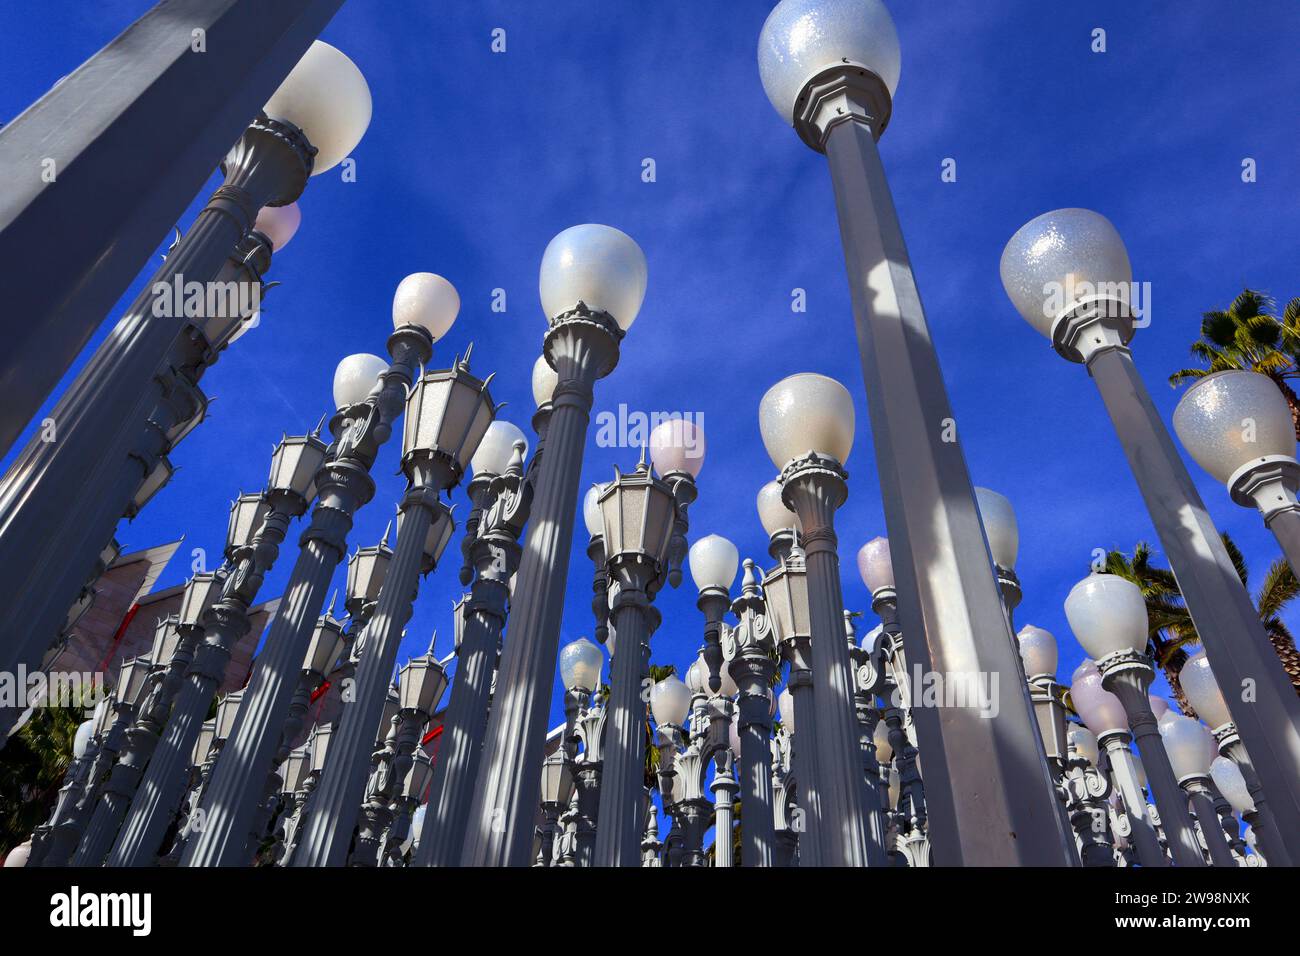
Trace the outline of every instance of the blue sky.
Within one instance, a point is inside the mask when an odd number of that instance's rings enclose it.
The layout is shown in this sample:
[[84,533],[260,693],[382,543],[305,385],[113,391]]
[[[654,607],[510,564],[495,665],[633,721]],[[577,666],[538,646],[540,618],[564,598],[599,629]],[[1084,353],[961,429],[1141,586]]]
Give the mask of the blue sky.
[[[463,311],[433,361],[444,365],[472,339],[476,373],[498,372],[492,392],[525,431],[532,411],[528,377],[545,328],[536,293],[537,268],[549,237],[575,222],[609,222],[636,238],[649,259],[649,290],[616,372],[599,384],[595,408],[701,413],[709,444],[691,534],[723,533],[754,559],[768,560],[753,495],[774,474],[758,436],[757,405],[766,388],[789,373],[814,370],[841,379],[854,394],[859,418],[848,501],[839,518],[845,603],[869,608],[852,555],[884,527],[826,161],[805,147],[767,104],[755,66],[756,39],[771,2],[651,3],[350,1],[323,33],[364,71],[374,96],[374,121],[355,153],[357,182],[342,183],[337,170],[313,179],[302,201],[303,227],[275,264],[262,324],[225,355],[203,382],[214,403],[209,420],[173,454],[177,478],[119,538],[131,550],[180,537],[218,561],[231,497],[261,488],[274,441],[310,427],[329,406],[332,368],[345,353],[384,351],[393,288],[408,272],[445,274],[461,292]],[[1186,363],[1202,310],[1225,306],[1245,284],[1285,299],[1300,293],[1294,266],[1300,160],[1295,149],[1300,23],[1293,0],[1169,3],[893,0],[904,59],[892,120],[881,147],[974,480],[1013,499],[1021,527],[1019,623],[1038,623],[1059,637],[1063,681],[1082,657],[1064,620],[1061,602],[1097,547],[1130,547],[1155,535],[1095,390],[1083,369],[1064,362],[1011,309],[996,272],[1003,244],[1023,222],[1051,208],[1085,205],[1109,216],[1126,240],[1136,279],[1153,284],[1152,324],[1134,342],[1136,360],[1166,418],[1178,398],[1164,378]],[[0,118],[15,115],[152,5],[146,0],[8,4],[0,46]],[[423,585],[402,657],[423,652],[435,627],[439,654],[449,653],[459,551],[453,543],[446,565]],[[702,622],[689,581],[665,594],[652,659],[685,668],[699,645]],[[1218,526],[1234,535],[1259,577],[1279,552],[1255,514],[1231,504],[1221,486],[1192,468]],[[354,546],[376,542],[403,488],[395,442],[376,465],[379,493],[357,518]],[[562,641],[590,634],[590,567],[579,520]],[[636,450],[596,448],[592,428],[582,486],[635,463]],[[262,595],[278,596],[294,560],[287,546]],[[158,585],[177,584],[190,574],[182,549]],[[493,289],[506,289],[507,312],[489,311]],[[1106,29],[1107,52],[1091,52],[1091,30]],[[791,312],[793,289],[807,290],[807,313]],[[1241,162],[1254,158],[1259,181],[1242,183]],[[957,182],[940,181],[945,158],[957,160]],[[493,29],[505,29],[506,53],[491,52]],[[655,160],[656,182],[642,182],[644,159]],[[121,303],[125,306],[157,263],[154,259]]]

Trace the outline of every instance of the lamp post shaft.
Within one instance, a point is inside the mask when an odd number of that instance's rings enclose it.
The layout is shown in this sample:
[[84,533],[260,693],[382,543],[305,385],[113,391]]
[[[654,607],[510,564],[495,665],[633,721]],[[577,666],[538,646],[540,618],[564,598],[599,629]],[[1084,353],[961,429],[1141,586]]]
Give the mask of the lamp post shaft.
[[1115,786],[1119,790],[1131,829],[1132,842],[1142,865],[1146,867],[1161,867],[1169,865],[1151,822],[1136,774],[1131,754],[1127,747],[1128,733],[1112,733],[1106,735],[1099,741],[1106,752]]
[[[741,861],[744,867],[770,867],[774,865],[776,840],[770,742],[772,727],[767,681],[776,668],[768,658],[760,663],[741,657],[732,663],[732,675],[741,690],[738,700],[738,732],[741,744],[740,761],[740,793],[742,806]],[[729,827],[725,840],[730,842]]]
[[[1300,702],[1264,633],[1259,617],[1127,350],[1119,345],[1095,351],[1087,365],[1112,421],[1202,643],[1241,736],[1251,754],[1281,832],[1293,835],[1292,858],[1300,857],[1300,706]],[[1252,692],[1249,701],[1242,701],[1246,687]]]
[[1279,832],[1271,811],[1271,807],[1249,755],[1233,725],[1229,725],[1232,730],[1220,744],[1221,753],[1233,761],[1240,769],[1256,807],[1252,828],[1265,850],[1266,858],[1271,866],[1293,866],[1289,847]]
[[115,716],[90,766],[80,798],[61,821],[54,826],[47,839],[48,846],[40,865],[54,867],[67,865],[80,843],[102,788],[103,777],[114,764],[127,730],[134,718],[134,707],[117,704]]
[[817,714],[815,704],[811,670],[797,665],[792,659],[789,680],[789,686],[793,699],[798,730],[792,736],[792,764],[795,776],[797,805],[802,818],[795,829],[798,834],[798,852],[800,866],[815,868],[821,865],[819,837],[822,831],[817,789]]
[[1293,571],[1300,566],[1300,509],[1290,508],[1281,511],[1267,519],[1266,524],[1275,537]]
[[[953,416],[874,136],[870,109],[849,96],[844,120],[830,127],[825,143],[836,200],[899,599],[900,617],[912,664],[950,677],[971,673],[997,676],[997,716],[989,720],[973,708],[917,708],[915,718],[927,752],[928,810],[936,856],[947,865],[1068,865],[1074,856],[1073,837],[1064,827],[1015,654],[1015,645],[998,591],[961,446],[952,438]],[[977,793],[980,800],[960,799],[959,795]],[[848,708],[847,698],[832,705]]]
[[1192,807],[1213,866],[1234,868],[1238,865],[1229,845],[1211,794],[1205,778],[1193,778],[1183,783],[1186,793]]

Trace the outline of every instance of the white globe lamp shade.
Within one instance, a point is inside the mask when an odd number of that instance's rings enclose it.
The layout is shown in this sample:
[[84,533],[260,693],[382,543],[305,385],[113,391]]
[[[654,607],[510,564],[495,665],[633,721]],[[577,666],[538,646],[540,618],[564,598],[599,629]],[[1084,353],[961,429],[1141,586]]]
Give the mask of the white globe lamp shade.
[[73,746],[73,757],[77,760],[84,758],[94,734],[94,728],[95,722],[93,718],[82,722],[78,727],[74,737]]
[[789,689],[785,687],[778,697],[778,707],[781,723],[789,734],[795,734],[795,707],[793,697]]
[[1226,484],[1236,471],[1269,455],[1295,459],[1297,443],[1289,406],[1276,384],[1264,374],[1241,370],[1218,372],[1197,380],[1182,397],[1173,414],[1173,424],[1180,441],[1194,460],[1217,480]]
[[460,297],[453,284],[440,275],[428,272],[418,272],[406,276],[399,284],[395,292],[392,309],[392,319],[394,328],[411,325],[423,328],[438,342],[454,324],[460,309]]
[[1050,338],[1055,320],[1091,294],[1121,284],[1125,295],[1132,276],[1130,261],[1122,238],[1107,218],[1090,210],[1067,207],[1040,215],[1020,228],[1006,245],[1001,258],[1000,271],[1003,286],[1012,303],[1023,318],[1043,335]]
[[685,683],[675,676],[671,676],[652,685],[650,692],[650,708],[655,720],[658,725],[682,726],[689,711],[692,693]]
[[559,663],[562,682],[566,690],[594,690],[599,683],[603,661],[603,655],[599,646],[584,637],[566,645],[560,650]]
[[558,383],[558,374],[549,364],[544,356],[540,356],[534,364],[531,380],[531,387],[535,404],[539,407],[551,402],[554,390]]
[[301,223],[301,211],[297,201],[283,206],[263,206],[259,212],[254,224],[254,230],[265,236],[270,242],[272,251],[277,253],[286,246],[296,233]]
[[697,588],[702,591],[709,587],[728,591],[734,582],[739,566],[739,553],[736,545],[722,536],[711,534],[696,541],[690,548],[688,555],[690,573]]
[[317,149],[312,174],[318,175],[334,167],[351,153],[366,131],[371,120],[372,104],[369,88],[361,72],[349,58],[330,44],[317,40],[308,49],[263,108],[268,117],[291,123],[303,130],[311,144]]
[[864,584],[872,594],[886,588],[894,588],[895,582],[888,539],[884,537],[875,537],[862,546],[857,555],[857,563],[859,572]]
[[340,409],[362,402],[375,386],[381,374],[389,369],[389,361],[376,355],[365,353],[357,353],[346,357],[339,362],[334,375],[333,386],[333,396],[336,408]]
[[526,451],[527,441],[522,431],[511,422],[498,419],[489,424],[478,447],[470,461],[471,468],[475,476],[481,473],[500,475],[505,473],[513,456],[515,442],[524,442]]
[[638,315],[645,293],[647,281],[647,266],[644,254],[636,242],[619,230],[606,225],[584,224],[567,228],[551,240],[544,253],[540,270],[539,292],[543,309],[549,319],[573,309],[580,300],[593,310],[608,312],[623,331],[627,330]]
[[728,745],[733,754],[739,757],[741,753],[741,743],[739,735],[738,723],[739,713],[738,710],[733,716],[728,728]]
[[31,840],[28,841],[15,847],[5,856],[3,868],[23,868],[27,865],[32,849]]
[[649,437],[649,453],[652,464],[660,476],[676,472],[698,477],[703,465],[706,446],[703,429],[695,423],[683,418],[671,418],[662,422],[653,429]]
[[980,516],[995,566],[1009,570],[1014,569],[1018,553],[1019,540],[1017,519],[1011,502],[1004,496],[986,488],[976,487],[974,491]]
[[787,377],[770,388],[760,402],[759,423],[763,442],[771,460],[778,469],[783,469],[790,461],[813,451],[845,464],[852,447],[855,427],[855,414],[851,394],[842,384],[826,376],[814,373],[801,373]]
[[1103,688],[1100,674],[1092,660],[1085,660],[1074,672],[1071,683],[1071,699],[1076,710],[1089,730],[1099,738],[1111,733],[1130,731],[1126,713],[1118,697]]
[[1181,781],[1189,777],[1208,775],[1213,760],[1217,755],[1217,746],[1209,730],[1197,720],[1183,716],[1168,717],[1160,722],[1160,732],[1176,778]]
[[694,694],[708,695],[707,672],[703,667],[702,661],[698,659],[688,667],[685,680],[688,687]]
[[1166,699],[1157,695],[1148,695],[1148,700],[1154,714],[1158,720],[1171,711],[1170,705]]
[[[733,697],[740,692],[737,684],[730,674],[731,661],[724,661],[720,668],[720,675],[721,684],[719,692],[719,696],[724,697]],[[708,671],[707,663],[700,658],[703,671],[707,678]]]
[[1058,664],[1058,645],[1053,635],[1045,629],[1026,624],[1017,634],[1020,655],[1028,678],[1045,675],[1054,677]]
[[1225,756],[1217,756],[1211,761],[1209,773],[1216,787],[1237,813],[1252,813],[1257,809],[1241,770],[1235,762]]
[[1075,585],[1067,597],[1064,606],[1071,629],[1087,654],[1095,660],[1123,651],[1144,652],[1148,641],[1148,618],[1145,600],[1138,586],[1125,578],[1108,574],[1092,574]]
[[757,497],[757,507],[761,524],[769,537],[781,531],[800,528],[800,524],[796,515],[785,504],[782,499],[782,485],[776,480],[766,483],[760,490]]
[[1179,683],[1193,709],[1211,728],[1217,729],[1231,722],[1232,718],[1224,697],[1214,675],[1204,651],[1199,651],[1188,658],[1179,674]]
[[896,28],[887,8],[880,0],[782,0],[770,13],[761,31],[758,46],[758,58],[761,82],[771,104],[787,123],[793,124],[800,97],[809,80],[829,68],[846,62],[866,68],[880,77],[893,97],[901,70],[901,54]]
[[1067,731],[1068,742],[1073,745],[1078,753],[1094,766],[1098,763],[1099,754],[1097,737],[1086,727],[1072,723]]
[[589,535],[593,537],[603,536],[603,518],[599,498],[603,490],[603,485],[597,484],[591,487],[584,496],[583,505],[583,516],[584,524]]

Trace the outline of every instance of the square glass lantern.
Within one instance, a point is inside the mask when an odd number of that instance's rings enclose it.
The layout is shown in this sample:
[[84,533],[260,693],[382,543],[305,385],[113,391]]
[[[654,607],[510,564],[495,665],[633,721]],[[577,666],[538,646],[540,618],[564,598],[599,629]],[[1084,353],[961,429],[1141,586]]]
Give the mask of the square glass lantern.
[[666,561],[676,513],[676,503],[669,485],[653,475],[649,467],[643,465],[629,475],[617,474],[614,480],[607,484],[598,499],[601,510],[605,548],[610,561],[621,555],[641,555],[661,567]]
[[169,482],[174,474],[175,469],[167,458],[163,455],[158,461],[150,472],[145,476],[128,505],[124,515],[129,521],[135,518],[143,509]]
[[431,452],[455,462],[460,473],[464,473],[495,415],[496,408],[487,389],[488,382],[472,376],[465,364],[458,362],[454,368],[425,373],[410,393],[405,417],[403,450],[404,458],[418,452]]
[[201,625],[204,615],[221,596],[224,581],[214,572],[204,572],[193,576],[187,584],[183,592],[181,605],[177,615],[178,623],[181,627],[197,627]]
[[784,559],[780,565],[764,576],[763,584],[768,612],[772,620],[776,638],[781,643],[802,639],[810,639],[811,635],[806,568],[800,559]]
[[285,436],[275,448],[267,484],[267,491],[289,494],[309,500],[315,476],[325,461],[327,453],[327,445],[314,435],[300,436]]

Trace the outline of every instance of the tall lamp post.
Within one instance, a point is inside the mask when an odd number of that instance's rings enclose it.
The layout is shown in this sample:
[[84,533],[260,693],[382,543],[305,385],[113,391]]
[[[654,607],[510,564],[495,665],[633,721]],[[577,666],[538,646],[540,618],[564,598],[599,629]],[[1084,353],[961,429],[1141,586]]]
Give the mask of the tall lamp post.
[[1215,786],[1232,807],[1251,828],[1255,835],[1260,852],[1267,862],[1273,862],[1274,847],[1270,842],[1271,836],[1260,832],[1258,810],[1245,778],[1237,764],[1226,756],[1218,755],[1211,761],[1209,772]]
[[770,388],[759,405],[760,431],[770,459],[781,472],[784,502],[799,518],[805,555],[808,609],[812,641],[813,703],[816,711],[818,786],[823,864],[830,866],[884,865],[883,854],[871,841],[869,811],[861,765],[857,723],[853,708],[852,673],[845,639],[834,514],[847,498],[847,472],[842,468],[853,443],[854,415],[851,396],[840,383],[821,375],[806,373],[788,377]]
[[552,688],[582,460],[595,381],[609,374],[617,363],[621,341],[637,315],[646,289],[645,255],[627,235],[611,227],[589,224],[567,229],[552,240],[543,257],[540,279],[541,303],[549,322],[542,353],[559,378],[551,393],[551,410],[546,429],[544,466],[537,471],[528,547],[520,563],[513,595],[511,638],[503,651],[463,857],[467,866],[529,865],[548,710]]
[[1214,866],[1221,867],[1233,867],[1238,866],[1221,825],[1210,786],[1210,766],[1217,754],[1217,746],[1212,735],[1199,721],[1170,712],[1160,720],[1159,732],[1179,786],[1184,790],[1191,805],[1200,831],[1200,836]]
[[1136,326],[1130,262],[1122,240],[1106,217],[1085,209],[1063,209],[1043,214],[1019,229],[1005,248],[1000,266],[1004,287],[1022,317],[1050,340],[1060,356],[1086,366],[1112,421],[1198,633],[1225,687],[1253,687],[1251,701],[1234,701],[1233,716],[1274,804],[1273,811],[1282,832],[1300,833],[1300,703],[1266,636],[1257,612],[1135,366],[1128,345]]
[[1136,584],[1115,575],[1094,573],[1074,586],[1065,602],[1066,617],[1081,646],[1095,660],[1104,688],[1120,700],[1148,777],[1151,792],[1159,811],[1173,861],[1180,866],[1205,866],[1186,796],[1178,786],[1147,693],[1155,672],[1145,652],[1148,641],[1148,616],[1144,597]]
[[707,669],[702,676],[710,692],[716,694],[721,688],[721,671],[723,659],[721,639],[724,618],[731,604],[729,590],[736,577],[739,565],[739,552],[734,544],[722,536],[711,534],[698,539],[689,549],[689,570],[699,593],[697,604],[705,619],[703,657]]
[[[893,546],[901,622],[930,652],[911,663],[939,673],[1001,674],[998,717],[989,721],[976,712],[917,709],[927,743],[930,818],[938,857],[947,864],[1065,865],[1074,854],[1057,810],[1053,786],[1039,750],[1033,718],[1018,679],[1014,648],[988,555],[961,446],[950,434],[951,408],[876,142],[889,120],[901,63],[897,33],[881,0],[781,0],[763,26],[758,49],[760,74],[770,102],[810,148],[826,154],[833,183],[888,532]],[[960,800],[963,793],[981,793],[986,799]]]

